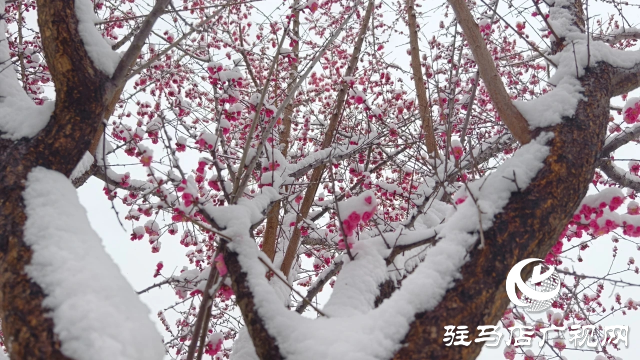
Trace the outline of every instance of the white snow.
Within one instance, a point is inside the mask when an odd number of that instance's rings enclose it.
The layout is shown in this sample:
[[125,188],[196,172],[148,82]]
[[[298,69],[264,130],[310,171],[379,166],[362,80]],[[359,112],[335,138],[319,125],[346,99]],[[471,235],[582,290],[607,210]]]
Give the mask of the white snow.
[[78,19],[78,32],[83,41],[85,49],[96,67],[107,75],[112,76],[121,58],[120,54],[112,50],[111,47],[96,28],[95,25],[99,20],[93,11],[93,5],[90,0],[75,0],[75,5],[76,15]]
[[361,215],[365,212],[370,212],[374,210],[377,204],[374,191],[368,190],[359,195],[340,202],[338,204],[338,209],[340,213],[340,220],[346,219],[354,212],[358,213]]
[[373,247],[364,245],[364,242],[358,242],[353,245],[352,253],[358,253],[356,259],[362,264],[359,266],[348,266],[349,262],[348,257],[343,256],[344,265],[336,281],[332,295],[323,308],[323,312],[332,318],[339,317],[348,317],[353,315],[366,313],[373,309],[374,301],[379,292],[378,287],[387,277],[387,267],[384,260]]
[[583,97],[580,93],[583,89],[580,83],[575,77],[565,76],[560,81],[554,90],[529,101],[515,101],[514,104],[519,111],[528,121],[531,129],[555,125],[561,123],[563,117],[568,117],[573,115],[579,102]]
[[87,171],[88,171],[91,166],[94,162],[95,160],[93,156],[87,151],[83,156],[83,157],[73,170],[69,178],[72,180],[74,180],[82,175]]
[[[17,79],[17,77],[12,65],[6,37],[6,24],[4,20],[0,20],[0,129],[1,137],[13,140],[17,140],[24,137],[33,137],[46,126],[53,111],[55,103],[48,101],[42,106],[36,105],[21,87]],[[5,0],[0,0],[0,9],[5,9]]]
[[[484,178],[468,185],[482,212],[481,218],[475,202],[470,199],[459,205],[457,211],[443,224],[436,227],[435,232],[439,234],[439,242],[428,251],[427,259],[416,268],[414,273],[403,281],[403,286],[377,308],[371,310],[375,287],[386,273],[383,255],[371,250],[380,249],[380,237],[357,242],[354,246],[355,259],[344,264],[333,291],[332,297],[325,307],[329,316],[313,320],[302,317],[282,307],[277,291],[264,278],[264,266],[257,261],[260,253],[247,231],[250,222],[226,221],[227,228],[224,233],[232,238],[228,248],[236,252],[253,293],[256,308],[270,332],[275,338],[284,357],[294,359],[320,360],[337,358],[352,359],[366,359],[389,358],[398,348],[416,313],[434,308],[441,300],[447,290],[459,276],[459,269],[467,260],[467,252],[478,240],[477,232],[480,225],[484,228],[491,226],[494,217],[508,202],[511,192],[525,188],[541,168],[550,149],[545,145],[554,135],[545,133],[521,148],[495,171]],[[435,230],[423,230],[415,232],[431,237]],[[238,352],[234,359],[252,359]],[[515,172],[518,186],[511,180]],[[240,213],[226,215],[237,218]],[[249,212],[243,218],[253,217]],[[367,246],[370,241],[374,249]]]
[[238,336],[233,344],[231,359],[236,360],[259,360],[259,359],[256,353],[255,348],[246,327],[244,327],[239,330]]
[[64,355],[77,360],[145,360],[162,359],[165,353],[161,337],[149,317],[149,309],[142,303],[111,258],[106,253],[99,237],[89,224],[85,210],[80,204],[75,189],[63,174],[39,167],[32,170],[28,177],[25,190],[23,194],[27,219],[25,226],[25,241],[33,251],[31,263],[25,270],[33,280],[42,287],[47,295],[42,305],[49,309],[55,325],[54,331],[61,341],[61,350]]
[[628,69],[640,63],[640,51],[618,50],[603,42],[590,39],[573,25],[573,18],[569,12],[560,6],[568,4],[567,0],[555,0],[555,6],[550,8],[549,22],[558,36],[564,37],[569,44],[560,53],[548,57],[557,64],[557,69],[548,83],[557,85],[552,91],[528,102],[517,101],[513,103],[528,121],[531,129],[559,124],[564,116],[573,116],[578,103],[584,96],[580,93],[583,89],[578,80],[585,73],[587,66],[596,66],[598,62],[606,62],[615,67]]

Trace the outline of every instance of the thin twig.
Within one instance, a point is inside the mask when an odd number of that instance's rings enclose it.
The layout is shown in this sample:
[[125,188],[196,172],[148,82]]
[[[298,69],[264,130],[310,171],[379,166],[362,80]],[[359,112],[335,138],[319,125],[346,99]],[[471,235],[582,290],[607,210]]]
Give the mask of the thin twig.
[[308,300],[301,294],[291,286],[287,280],[286,280],[275,270],[265,261],[261,258],[257,258],[280,280],[289,287],[290,291],[291,290],[299,296],[301,297],[302,301],[307,302],[309,306],[310,306],[320,315],[324,317],[328,317],[323,312],[316,307]]

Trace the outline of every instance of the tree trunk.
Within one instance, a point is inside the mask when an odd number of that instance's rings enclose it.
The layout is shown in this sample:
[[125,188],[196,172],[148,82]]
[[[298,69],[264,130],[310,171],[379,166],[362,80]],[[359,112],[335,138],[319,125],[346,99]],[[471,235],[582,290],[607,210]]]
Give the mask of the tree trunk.
[[[430,311],[418,314],[403,342],[405,346],[395,355],[395,360],[422,359],[456,360],[476,359],[484,343],[473,343],[469,346],[445,346],[443,341],[444,325],[468,325],[471,339],[478,325],[495,325],[500,319],[509,303],[505,288],[505,280],[510,269],[519,261],[526,258],[543,258],[557,241],[562,231],[585,195],[594,173],[596,161],[602,148],[608,120],[612,69],[610,65],[601,65],[588,71],[581,81],[587,101],[581,101],[574,116],[570,118],[565,118],[562,124],[536,131],[552,131],[555,135],[551,142],[550,154],[545,161],[545,165],[526,189],[512,194],[509,202],[502,212],[496,216],[492,227],[484,231],[485,247],[470,252],[471,259],[461,268],[462,279],[451,288],[437,307]],[[532,267],[523,276],[530,276]]]
[[33,167],[41,166],[57,171],[69,176],[86,151],[100,126],[111,89],[109,78],[95,67],[87,54],[77,30],[78,23],[73,1],[55,0],[50,1],[38,0],[38,19],[45,55],[56,89],[55,109],[46,127],[34,138],[15,141],[0,139],[0,270],[0,316],[7,348],[12,359],[67,359],[60,351],[60,344],[53,331],[53,323],[42,304],[45,294],[40,286],[32,281],[25,272],[25,268],[31,261],[31,249],[25,244],[23,228],[26,218],[22,196],[27,176]]

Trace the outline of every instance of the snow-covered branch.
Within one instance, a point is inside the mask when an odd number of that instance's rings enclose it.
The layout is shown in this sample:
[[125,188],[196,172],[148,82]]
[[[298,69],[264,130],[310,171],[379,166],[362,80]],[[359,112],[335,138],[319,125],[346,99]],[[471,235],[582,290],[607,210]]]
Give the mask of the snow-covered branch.
[[623,187],[629,188],[634,190],[640,194],[640,177],[629,172],[617,166],[610,160],[603,160],[598,163],[598,168],[608,177],[613,180],[618,184]]

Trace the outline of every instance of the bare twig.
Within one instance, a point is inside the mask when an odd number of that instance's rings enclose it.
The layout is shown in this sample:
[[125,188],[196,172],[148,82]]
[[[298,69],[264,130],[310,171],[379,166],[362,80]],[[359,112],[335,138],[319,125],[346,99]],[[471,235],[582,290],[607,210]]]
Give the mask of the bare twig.
[[326,315],[309,301],[290,285],[288,281],[286,280],[265,261],[261,258],[259,258],[260,262],[262,262],[267,268],[271,270],[274,275],[285,284],[294,292],[299,296],[300,296],[303,302],[307,302],[309,306],[310,306],[320,315],[326,317]]
[[243,193],[255,166],[263,151],[267,139],[276,123],[277,119],[281,116],[295,96],[297,90],[306,79],[327,50],[328,46],[334,42],[345,27],[355,11],[352,11],[345,19],[324,46],[320,49],[311,63],[307,66],[307,70],[300,76],[297,82],[279,107],[268,125],[264,128],[256,150],[256,154],[248,166],[244,176],[237,191],[239,193]]
[[311,304],[312,299],[321,291],[324,285],[342,269],[343,263],[341,260],[333,262],[333,267],[312,285],[309,289],[306,296],[301,303],[297,306],[295,311],[301,314],[303,313],[308,305]]
[[[202,299],[192,335],[192,339],[188,349],[187,360],[193,360],[195,354],[196,346],[198,343],[197,338],[200,334],[203,328],[207,328],[204,325],[206,313],[210,308],[209,302],[212,301],[212,293],[213,285],[217,283],[219,278],[219,273],[215,265],[213,263],[210,268],[210,272],[202,295]],[[215,259],[219,253],[217,250],[213,258]],[[205,345],[200,342],[201,349]]]
[[127,80],[137,75],[150,66],[167,53],[171,50],[179,45],[183,41],[201,28],[206,24],[212,19],[216,17],[224,10],[227,5],[223,6],[223,7],[212,14],[206,17],[197,24],[192,27],[192,29],[185,33],[179,38],[172,43],[167,46],[146,62],[135,69],[131,71],[127,77]]

